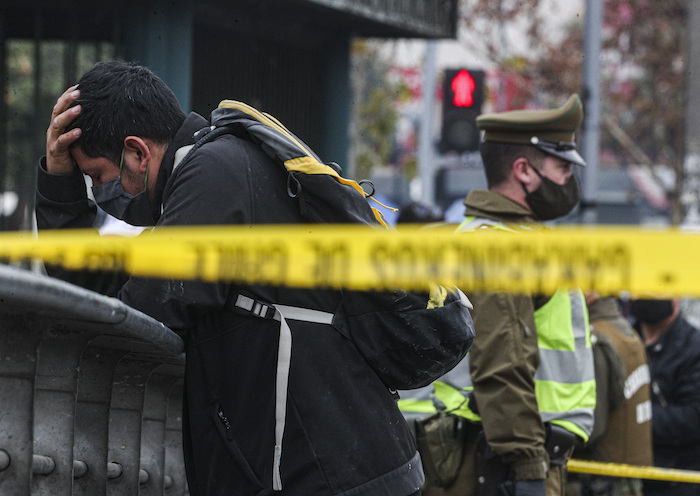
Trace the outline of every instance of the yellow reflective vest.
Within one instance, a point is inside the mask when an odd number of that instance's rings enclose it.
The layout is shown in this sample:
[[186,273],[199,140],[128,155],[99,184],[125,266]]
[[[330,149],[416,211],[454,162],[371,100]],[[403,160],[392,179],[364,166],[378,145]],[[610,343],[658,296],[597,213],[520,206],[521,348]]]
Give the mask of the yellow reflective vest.
[[[535,311],[535,318],[540,356],[540,365],[535,375],[535,391],[539,411],[543,421],[559,425],[587,441],[593,427],[595,400],[595,379],[588,316],[583,293],[579,290],[559,290],[542,306]],[[437,411],[434,401],[439,408],[478,422],[481,418],[469,408],[468,397],[473,388],[469,372],[469,355],[455,369],[434,383],[434,400],[423,400],[412,405],[407,402],[400,405],[401,410],[421,407],[422,412]],[[474,231],[478,229],[493,228],[514,232],[519,230],[497,221],[473,217],[467,217],[457,229],[457,233]]]
[[535,318],[540,356],[540,365],[535,375],[535,389],[539,410],[543,421],[558,425],[579,436],[586,442],[593,429],[594,411],[596,398],[595,389],[595,375],[587,311],[584,296],[580,290],[558,290],[547,303],[535,311]]

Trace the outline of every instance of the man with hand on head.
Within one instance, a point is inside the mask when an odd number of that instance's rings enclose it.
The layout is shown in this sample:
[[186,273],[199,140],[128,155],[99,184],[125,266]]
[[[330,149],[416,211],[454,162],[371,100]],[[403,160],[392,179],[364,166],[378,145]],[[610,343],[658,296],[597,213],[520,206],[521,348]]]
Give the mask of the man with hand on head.
[[[466,354],[474,331],[463,298],[442,291],[431,309],[419,295],[396,291],[350,300],[341,291],[194,280],[153,279],[81,272],[70,279],[84,286],[116,297],[160,321],[184,336],[186,349],[183,443],[189,493],[195,496],[282,494],[289,496],[330,495],[402,496],[417,495],[424,478],[414,440],[396,404],[395,395],[360,349],[353,321],[369,320],[414,343],[417,350],[436,352],[435,371],[421,371],[430,382]],[[376,219],[364,196],[348,180],[336,181],[338,173],[307,152],[305,165],[317,167],[314,173],[300,178],[254,137],[278,136],[276,124],[261,126],[257,111],[237,102],[215,109],[210,121],[195,113],[184,114],[171,90],[147,68],[122,62],[98,63],[57,100],[47,132],[47,153],[39,166],[36,211],[39,230],[93,227],[97,207],[88,199],[83,174],[91,176],[95,201],[108,213],[132,225],[161,227],[176,226],[263,224],[297,224],[310,222],[299,203],[304,200],[288,192],[288,181],[321,182],[338,214],[347,213],[347,222],[376,224]],[[437,321],[440,328],[424,332],[421,326],[408,327],[404,311],[420,321],[418,314]],[[454,347],[444,351],[435,338],[445,329],[454,339]],[[392,355],[401,361],[405,346]],[[357,303],[354,314],[345,303]]]

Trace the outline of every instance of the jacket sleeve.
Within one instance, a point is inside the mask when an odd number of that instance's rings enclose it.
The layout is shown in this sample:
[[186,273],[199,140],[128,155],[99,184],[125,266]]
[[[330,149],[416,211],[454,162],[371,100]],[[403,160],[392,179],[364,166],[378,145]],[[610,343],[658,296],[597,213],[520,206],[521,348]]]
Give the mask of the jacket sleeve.
[[45,158],[41,158],[37,174],[36,207],[37,226],[39,230],[60,229],[76,229],[92,227],[96,216],[96,207],[88,200],[85,180],[83,174],[77,170],[69,174],[56,175],[46,171]]
[[[77,170],[73,173],[61,175],[50,174],[46,171],[45,158],[42,158],[38,167],[35,209],[39,235],[44,231],[58,229],[91,229],[95,221],[97,210],[96,206],[88,199],[85,180],[83,174]],[[86,271],[68,270],[61,267],[47,265],[46,270],[49,275],[106,295],[115,296],[128,277],[123,272],[101,271]],[[100,236],[95,229],[94,236]]]
[[545,431],[537,406],[535,394],[534,375],[539,363],[539,355],[532,302],[529,297],[500,293],[469,295],[475,307],[472,313],[476,336],[470,352],[470,372],[474,388],[474,395],[488,444],[507,463],[512,463],[515,479],[542,479],[546,477],[548,459],[545,449]]
[[[670,360],[682,360],[682,363],[677,363],[673,375],[673,383],[669,385],[671,389],[663,391],[663,402],[653,402],[652,407],[652,425],[654,440],[661,440],[660,444],[681,446],[690,445],[697,445],[700,441],[700,338],[696,338],[684,343],[685,350],[668,349],[669,354],[673,356]],[[693,328],[693,334],[698,333]]]

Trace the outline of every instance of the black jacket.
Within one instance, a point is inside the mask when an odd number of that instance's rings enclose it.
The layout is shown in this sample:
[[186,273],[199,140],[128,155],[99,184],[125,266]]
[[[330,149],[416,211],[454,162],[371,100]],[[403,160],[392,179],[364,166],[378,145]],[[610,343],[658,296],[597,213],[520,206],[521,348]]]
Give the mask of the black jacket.
[[696,470],[700,470],[700,332],[686,321],[683,317],[679,316],[667,331],[654,343],[646,347],[651,378],[652,418],[654,461],[656,466]]
[[[279,323],[232,311],[231,302],[239,293],[268,302],[334,312],[340,300],[339,292],[265,287],[236,288],[227,284],[159,280],[131,277],[118,293],[119,298],[187,336],[186,390],[183,423],[186,464],[191,495],[197,496],[236,495],[407,495],[415,493],[424,481],[421,466],[410,431],[397,407],[394,397],[363,359],[352,342],[328,325],[290,321],[293,342],[281,468],[282,493],[273,493],[274,399]],[[203,117],[190,113],[168,149],[160,169],[154,213],[160,226],[290,223],[304,222],[295,201],[286,194],[287,173],[255,144],[228,134],[202,147],[188,161],[172,170],[176,149],[192,143],[193,133],[209,124]],[[88,203],[81,175],[51,176],[40,166],[36,208],[39,229],[91,226],[95,211]],[[113,294],[123,281],[89,276],[78,282],[95,290]]]

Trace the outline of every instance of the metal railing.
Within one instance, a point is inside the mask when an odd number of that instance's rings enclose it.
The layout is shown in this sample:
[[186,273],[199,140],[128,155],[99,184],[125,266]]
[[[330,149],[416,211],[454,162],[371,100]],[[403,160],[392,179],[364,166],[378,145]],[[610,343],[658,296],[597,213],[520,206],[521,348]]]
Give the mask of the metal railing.
[[180,337],[162,324],[114,299],[39,274],[0,265],[0,496],[55,495],[187,495],[181,437],[181,412],[184,363],[184,344]]

